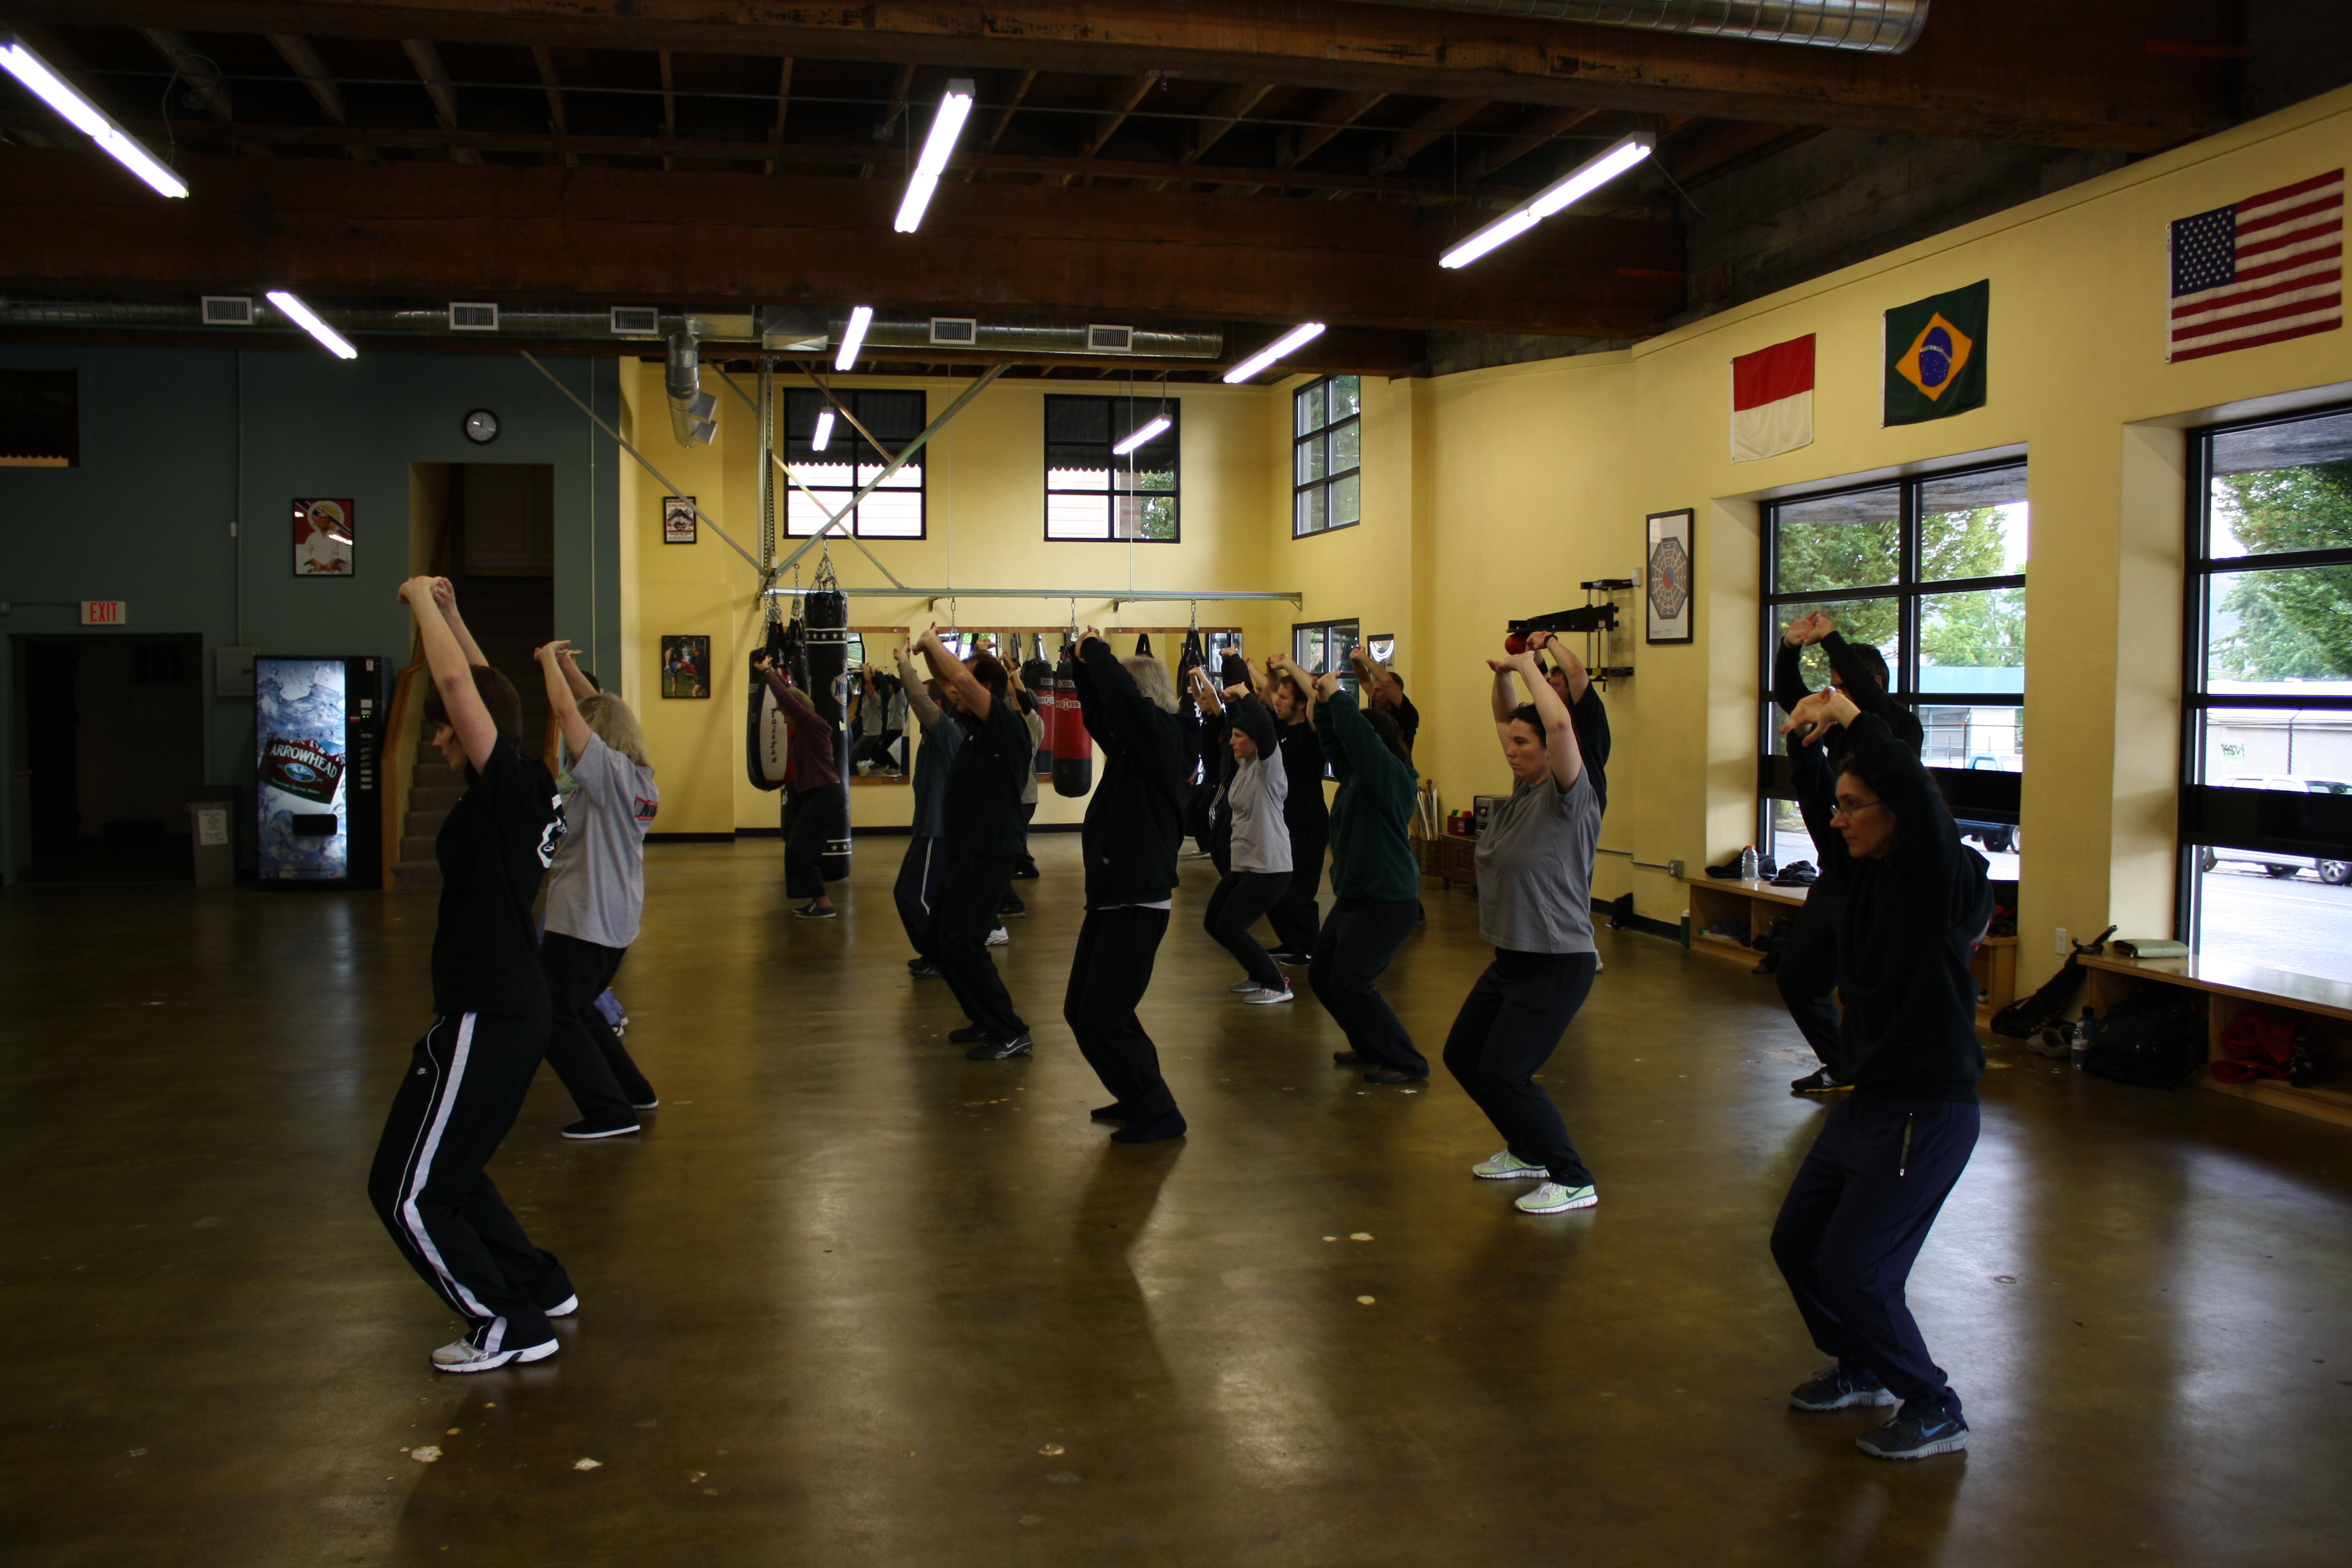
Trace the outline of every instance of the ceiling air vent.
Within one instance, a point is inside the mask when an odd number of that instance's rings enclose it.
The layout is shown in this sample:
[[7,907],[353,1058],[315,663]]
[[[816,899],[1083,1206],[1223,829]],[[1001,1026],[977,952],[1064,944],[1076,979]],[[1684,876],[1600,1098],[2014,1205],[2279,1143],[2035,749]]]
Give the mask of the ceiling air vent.
[[1087,327],[1087,348],[1089,352],[1107,353],[1129,353],[1133,351],[1133,330],[1130,326],[1094,324]]
[[658,310],[653,307],[613,307],[610,310],[610,331],[614,336],[660,336]]
[[254,306],[251,297],[202,296],[202,322],[206,325],[249,326],[254,323]]
[[976,321],[972,319],[930,318],[929,322],[929,340],[930,345],[969,347],[977,345]]
[[496,303],[479,302],[452,302],[448,308],[449,330],[459,331],[495,331],[499,330],[499,307]]

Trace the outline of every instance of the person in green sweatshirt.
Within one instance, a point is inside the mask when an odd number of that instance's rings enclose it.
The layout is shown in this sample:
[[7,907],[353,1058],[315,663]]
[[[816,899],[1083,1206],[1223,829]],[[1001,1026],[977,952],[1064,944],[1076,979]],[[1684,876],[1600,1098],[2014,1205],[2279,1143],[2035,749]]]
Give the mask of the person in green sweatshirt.
[[[1331,673],[1314,679],[1316,730],[1339,784],[1328,816],[1333,906],[1316,940],[1308,968],[1312,992],[1345,1033],[1350,1048],[1334,1053],[1335,1063],[1366,1068],[1365,1081],[1384,1084],[1414,1083],[1428,1078],[1429,1065],[1375,984],[1418,921],[1420,873],[1407,835],[1416,805],[1418,777],[1395,721],[1379,709],[1363,709]],[[1287,658],[1274,656],[1269,667],[1307,685],[1308,676]]]

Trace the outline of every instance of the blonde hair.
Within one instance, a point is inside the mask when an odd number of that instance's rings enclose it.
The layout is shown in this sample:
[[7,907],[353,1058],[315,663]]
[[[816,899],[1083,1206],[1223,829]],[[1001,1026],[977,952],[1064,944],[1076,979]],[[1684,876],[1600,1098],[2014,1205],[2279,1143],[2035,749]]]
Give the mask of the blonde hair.
[[583,721],[607,746],[638,766],[652,766],[642,728],[631,710],[617,696],[599,691],[580,699],[576,706]]
[[1166,713],[1176,713],[1179,706],[1171,676],[1165,665],[1159,658],[1147,655],[1137,655],[1127,658],[1122,662],[1145,699]]

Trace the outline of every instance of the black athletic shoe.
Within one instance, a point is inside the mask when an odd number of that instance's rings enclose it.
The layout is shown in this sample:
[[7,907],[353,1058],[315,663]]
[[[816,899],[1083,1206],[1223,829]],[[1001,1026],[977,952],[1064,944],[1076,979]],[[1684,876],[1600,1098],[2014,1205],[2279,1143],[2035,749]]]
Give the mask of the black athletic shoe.
[[1007,916],[1025,916],[1028,912],[1025,903],[1017,897],[1008,897],[1000,906],[997,912],[1000,918]]
[[1115,1103],[1096,1109],[1090,1112],[1090,1119],[1098,1121],[1123,1121],[1129,1119],[1122,1104]]
[[1852,1090],[1853,1084],[1835,1079],[1828,1068],[1824,1066],[1803,1077],[1790,1082],[1791,1092],[1801,1095],[1823,1095]]
[[1296,968],[1307,967],[1310,962],[1310,956],[1286,950],[1275,950],[1270,952],[1268,956],[1283,966]]
[[1916,1459],[1964,1450],[1967,1446],[1970,1430],[1963,1418],[1916,1401],[1906,1402],[1892,1421],[1854,1439],[1858,1448],[1873,1457],[1889,1459]]
[[985,1041],[988,1037],[988,1033],[983,1027],[975,1024],[971,1024],[950,1032],[948,1037],[953,1043],[970,1044]]
[[1811,1379],[1791,1390],[1789,1396],[1791,1406],[1804,1411],[1825,1412],[1858,1405],[1890,1406],[1899,1403],[1895,1395],[1874,1378],[1849,1373],[1840,1363],[1832,1363],[1820,1369]]
[[1162,1116],[1145,1121],[1130,1121],[1119,1131],[1111,1134],[1111,1141],[1123,1143],[1141,1143],[1184,1137],[1188,1124],[1180,1111],[1171,1110]]
[[570,1140],[594,1140],[637,1133],[642,1130],[640,1124],[635,1121],[623,1123],[601,1122],[583,1120],[563,1127],[561,1136]]
[[911,978],[943,978],[943,972],[934,963],[925,961],[919,961],[909,964],[908,971]]
[[1038,879],[1039,870],[1035,866],[1031,865],[1025,868],[1016,868],[1011,874],[1012,879]]
[[1033,1048],[1033,1041],[1030,1034],[1024,1033],[1012,1040],[1001,1043],[984,1041],[966,1052],[967,1059],[978,1061],[1000,1060],[1029,1054]]
[[793,911],[796,918],[807,920],[828,920],[837,918],[838,911],[836,908],[829,905],[821,907],[813,901],[808,904],[799,907]]

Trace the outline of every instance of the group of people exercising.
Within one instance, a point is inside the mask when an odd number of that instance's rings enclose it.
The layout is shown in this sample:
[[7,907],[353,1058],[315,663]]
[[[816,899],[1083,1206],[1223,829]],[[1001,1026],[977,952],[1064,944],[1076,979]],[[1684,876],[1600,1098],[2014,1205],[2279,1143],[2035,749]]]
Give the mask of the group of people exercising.
[[[432,960],[436,1021],[416,1046],[377,1152],[370,1194],[404,1257],[469,1327],[431,1357],[439,1371],[475,1372],[555,1353],[549,1320],[579,1305],[562,1264],[530,1242],[483,1169],[517,1115],[541,1055],[553,1064],[584,1113],[569,1137],[632,1130],[655,1094],[596,1006],[637,931],[644,836],[658,799],[636,722],[618,699],[595,690],[562,642],[538,652],[574,787],[567,802],[521,740],[519,695],[471,642],[446,581],[420,577],[403,585],[434,683],[425,709],[434,744],[468,785],[436,842],[444,881]],[[1983,860],[1967,849],[1917,755],[1917,724],[1887,696],[1884,676],[1816,615],[1789,628],[1777,694],[1822,867],[1782,988],[1823,1066],[1798,1091],[1843,1091],[1787,1195],[1770,1245],[1817,1346],[1838,1358],[1790,1394],[1808,1411],[1902,1404],[1896,1417],[1857,1440],[1866,1453],[1907,1459],[1966,1446],[1960,1405],[1904,1305],[1903,1279],[1976,1141],[1979,1049],[1968,957],[1990,912]],[[1245,1005],[1292,1002],[1291,966],[1347,1037],[1334,1059],[1381,1086],[1421,1082],[1430,1067],[1375,984],[1422,916],[1411,837],[1419,788],[1401,679],[1358,654],[1358,696],[1281,655],[1194,674],[1194,700],[1230,727],[1209,848],[1221,874],[1202,924],[1243,969],[1232,993]],[[1539,1073],[1591,991],[1598,967],[1591,892],[1611,742],[1601,698],[1574,655],[1538,632],[1489,665],[1491,721],[1513,781],[1476,843],[1481,938],[1496,951],[1456,1013],[1442,1059],[1505,1142],[1473,1175],[1530,1184],[1514,1206],[1538,1215],[1592,1207],[1597,1189]],[[1104,760],[1080,829],[1085,901],[1062,1016],[1112,1100],[1092,1112],[1121,1144],[1157,1142],[1189,1131],[1138,1011],[1171,920],[1197,752],[1166,665],[1144,652],[1122,658],[1091,627],[1075,646],[1074,697]],[[1034,1039],[990,956],[1034,809],[1035,734],[997,655],[958,656],[932,627],[897,653],[898,676],[917,732],[914,827],[895,896],[916,952],[910,973],[942,978],[968,1021],[953,1037],[980,1062],[1029,1055]],[[1830,654],[1837,683],[1807,694],[1795,662],[1816,641]],[[1328,846],[1333,905],[1319,920],[1316,894]],[[551,868],[544,938],[530,911]],[[1260,917],[1276,932],[1273,953],[1250,934]],[[1325,765],[1339,786],[1324,809]]]

